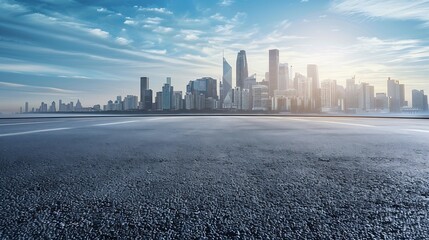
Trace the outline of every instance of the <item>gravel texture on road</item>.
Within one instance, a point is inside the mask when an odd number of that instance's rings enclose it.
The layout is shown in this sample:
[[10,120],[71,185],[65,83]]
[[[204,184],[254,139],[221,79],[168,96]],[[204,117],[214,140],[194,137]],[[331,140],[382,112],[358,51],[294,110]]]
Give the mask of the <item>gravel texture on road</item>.
[[[108,239],[112,238],[195,239],[249,238],[266,239],[429,239],[429,138],[423,133],[399,133],[389,128],[373,128],[254,117],[187,117],[146,120],[124,124],[87,127],[73,119],[59,125],[78,126],[70,130],[58,131],[0,138],[0,239]],[[372,120],[354,122],[384,126],[387,120]]]

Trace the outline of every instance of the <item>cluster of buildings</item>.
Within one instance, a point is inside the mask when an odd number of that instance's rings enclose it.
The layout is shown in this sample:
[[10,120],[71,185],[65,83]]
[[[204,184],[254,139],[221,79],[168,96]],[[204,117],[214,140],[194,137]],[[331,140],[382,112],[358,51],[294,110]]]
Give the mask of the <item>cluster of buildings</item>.
[[[149,77],[140,77],[140,96],[128,95],[123,98],[119,95],[114,101],[110,100],[101,108],[100,104],[89,108],[83,108],[79,100],[74,107],[73,102],[66,104],[59,101],[59,112],[84,111],[216,111],[220,110],[229,111],[269,111],[299,113],[339,112],[350,113],[376,112],[380,113],[395,112],[415,112],[428,111],[428,99],[422,90],[412,90],[412,107],[405,99],[405,86],[398,81],[388,78],[387,83],[387,93],[376,93],[374,87],[368,83],[356,81],[355,77],[346,80],[346,87],[337,84],[336,80],[326,80],[320,81],[317,64],[308,64],[306,75],[299,73],[293,73],[293,67],[286,63],[279,63],[279,49],[271,49],[268,53],[269,71],[265,73],[265,78],[258,82],[255,74],[249,75],[247,58],[244,50],[238,51],[235,69],[235,87],[232,80],[233,68],[223,56],[223,74],[220,82],[210,77],[206,77],[189,81],[186,87],[186,92],[175,91],[170,77],[167,77],[161,91],[154,92],[149,85]],[[49,108],[43,101],[39,109],[32,108],[32,112],[56,112],[57,108],[54,101]],[[26,103],[24,112],[28,112],[28,103]]]
[[74,102],[64,103],[60,99],[58,103],[58,109],[55,101],[52,101],[48,108],[48,103],[42,102],[38,108],[32,107],[30,110],[29,106],[29,102],[25,102],[24,108],[20,107],[20,113],[36,113],[57,112],[85,112],[96,111],[100,111],[100,105],[95,105],[92,107],[83,107],[79,99],[76,103],[75,105]]

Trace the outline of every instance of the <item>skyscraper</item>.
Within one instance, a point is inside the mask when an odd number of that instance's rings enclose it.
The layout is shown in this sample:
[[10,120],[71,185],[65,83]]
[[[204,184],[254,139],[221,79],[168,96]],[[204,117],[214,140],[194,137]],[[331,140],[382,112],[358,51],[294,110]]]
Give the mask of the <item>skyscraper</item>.
[[312,97],[313,99],[317,97],[317,91],[319,87],[319,78],[318,69],[317,65],[313,64],[308,64],[307,67],[307,77],[312,79]]
[[146,105],[144,104],[146,100],[145,99],[146,90],[150,89],[149,88],[149,78],[147,77],[141,77],[140,80],[140,102],[142,102],[143,109],[146,109]]
[[232,68],[225,58],[223,58],[223,70],[222,83],[221,81],[222,86],[220,90],[220,100],[221,106],[222,106],[225,99],[228,94],[232,89]]
[[279,75],[278,90],[286,90],[291,88],[289,85],[289,68],[287,63],[285,63],[279,65]]
[[244,50],[240,50],[242,51],[238,52],[236,64],[236,87],[244,88],[243,87],[243,82],[248,76],[248,66],[247,62],[246,53]]
[[277,49],[273,49],[269,50],[269,96],[272,97],[274,96],[274,90],[278,90],[279,72],[279,50]]
[[28,113],[29,111],[29,106],[28,102],[25,102],[25,113]]
[[427,95],[425,95],[423,90],[418,90],[414,89],[413,91],[412,89],[412,106],[415,110],[416,109],[423,111],[428,111],[428,100]]
[[167,81],[162,88],[162,110],[170,110],[172,109],[173,93],[173,88],[171,85],[171,78],[169,77],[167,77]]
[[399,82],[400,81],[394,80],[389,77],[387,81],[387,94],[389,98],[389,107],[391,112],[399,112],[402,104],[401,103],[401,88]]

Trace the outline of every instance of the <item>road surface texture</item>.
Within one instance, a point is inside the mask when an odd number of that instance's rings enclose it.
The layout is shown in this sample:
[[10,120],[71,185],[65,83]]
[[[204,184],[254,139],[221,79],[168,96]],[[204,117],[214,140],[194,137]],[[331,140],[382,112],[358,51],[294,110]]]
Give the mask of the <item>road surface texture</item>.
[[351,239],[429,239],[429,120],[407,119],[379,119],[327,117],[292,117],[188,116],[184,117],[129,117],[5,119],[0,120],[0,239],[29,239],[65,238],[88,239],[103,238],[208,239],[237,238],[282,239]]

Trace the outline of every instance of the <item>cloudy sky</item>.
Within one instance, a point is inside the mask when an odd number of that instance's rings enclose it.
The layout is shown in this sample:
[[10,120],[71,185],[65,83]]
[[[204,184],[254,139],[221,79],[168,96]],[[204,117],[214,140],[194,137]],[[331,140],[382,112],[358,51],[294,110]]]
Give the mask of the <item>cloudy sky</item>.
[[407,93],[415,88],[429,91],[429,0],[406,1],[402,0],[336,0],[332,1],[314,0],[206,0],[156,0],[134,1],[95,0],[91,1],[75,0],[34,0],[28,1],[0,0],[0,112],[16,111],[28,100],[31,107],[37,107],[41,101],[50,102],[54,100],[75,101],[79,98],[85,107],[98,103],[103,104],[117,95],[139,94],[139,76],[150,77],[150,87],[156,91],[160,89],[167,76],[171,76],[175,89],[184,91],[187,82],[203,76],[221,78],[222,51],[235,72],[236,53],[241,49],[246,50],[249,64],[249,73],[256,73],[258,80],[262,80],[264,74],[268,69],[268,49],[277,47],[280,51],[280,61],[294,66],[294,71],[305,73],[306,65],[310,63],[318,64],[321,79],[334,79],[343,85],[346,79],[355,75],[359,82],[368,82],[376,86],[376,92],[386,92],[386,78],[391,77],[405,83]]

